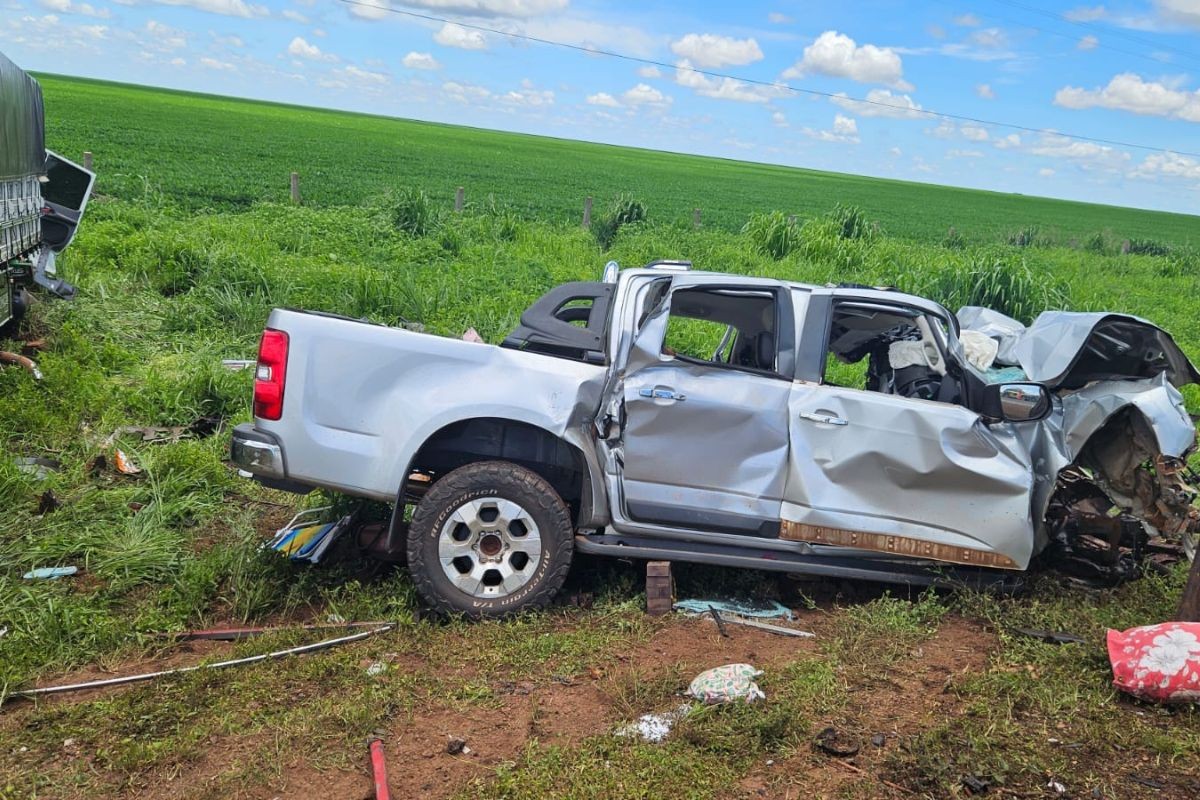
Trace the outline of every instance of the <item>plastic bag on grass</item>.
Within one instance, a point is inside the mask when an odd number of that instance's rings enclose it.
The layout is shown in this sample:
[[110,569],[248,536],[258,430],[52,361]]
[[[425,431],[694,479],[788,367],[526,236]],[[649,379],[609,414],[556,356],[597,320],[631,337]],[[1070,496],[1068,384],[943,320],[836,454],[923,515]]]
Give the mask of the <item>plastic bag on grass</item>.
[[1107,648],[1113,672],[1115,687],[1141,699],[1164,704],[1194,702],[1200,701],[1200,622],[1172,622],[1134,628],[1123,631],[1109,630],[1107,634]]
[[751,702],[766,697],[754,680],[763,672],[747,663],[736,663],[710,669],[701,673],[693,679],[686,694],[707,704],[720,704],[738,701]]

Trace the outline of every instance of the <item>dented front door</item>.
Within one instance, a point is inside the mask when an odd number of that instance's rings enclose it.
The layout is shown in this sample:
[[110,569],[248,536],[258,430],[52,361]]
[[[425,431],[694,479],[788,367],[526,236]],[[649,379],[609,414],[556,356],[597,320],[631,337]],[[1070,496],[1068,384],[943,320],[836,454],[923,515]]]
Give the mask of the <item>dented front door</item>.
[[1003,425],[993,432],[976,413],[957,405],[806,382],[794,383],[789,405],[792,433],[789,471],[781,534],[782,538],[857,548],[865,551],[1019,570],[1027,567],[1034,543],[1030,515],[1033,472],[1024,449]]

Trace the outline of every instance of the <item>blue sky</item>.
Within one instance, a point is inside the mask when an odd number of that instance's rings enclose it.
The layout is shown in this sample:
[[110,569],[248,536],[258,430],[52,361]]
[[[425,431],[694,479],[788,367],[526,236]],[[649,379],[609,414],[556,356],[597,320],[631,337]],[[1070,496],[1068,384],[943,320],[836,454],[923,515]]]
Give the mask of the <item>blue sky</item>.
[[[688,2],[601,3],[577,0],[356,0],[364,5],[319,0],[0,0],[0,51],[30,69],[502,129],[863,174],[1196,213],[1200,211],[1200,156],[1200,112],[1200,0],[1116,0],[1112,3],[1011,0]],[[662,62],[662,67],[519,41],[470,28],[391,13],[394,8]],[[916,109],[933,110],[1050,131],[1038,133],[929,117]],[[1161,147],[1165,153],[1070,139],[1053,131]],[[705,75],[688,67],[764,81],[763,86]],[[791,92],[787,87],[829,93],[833,98]]]

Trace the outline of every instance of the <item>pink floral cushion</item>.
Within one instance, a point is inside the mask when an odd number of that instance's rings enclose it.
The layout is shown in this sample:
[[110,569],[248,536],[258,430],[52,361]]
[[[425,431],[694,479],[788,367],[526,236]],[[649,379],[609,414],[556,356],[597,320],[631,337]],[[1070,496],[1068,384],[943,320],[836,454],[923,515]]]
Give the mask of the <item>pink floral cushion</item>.
[[1180,703],[1200,701],[1200,622],[1170,622],[1134,628],[1124,631],[1109,630],[1107,634],[1107,647],[1114,677],[1114,685],[1119,689],[1142,699],[1160,703]]

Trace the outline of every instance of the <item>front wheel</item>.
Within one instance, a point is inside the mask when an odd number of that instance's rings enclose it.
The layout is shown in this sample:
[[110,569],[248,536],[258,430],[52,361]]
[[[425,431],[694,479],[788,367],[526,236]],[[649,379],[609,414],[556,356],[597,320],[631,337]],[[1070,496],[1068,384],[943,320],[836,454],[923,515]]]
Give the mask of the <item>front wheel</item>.
[[434,483],[416,507],[409,529],[407,547],[409,569],[419,593],[437,612],[458,613],[474,618],[503,616],[524,609],[546,606],[564,583],[573,555],[573,526],[568,509],[556,491],[535,472],[507,462],[493,461],[470,464],[456,469]]

